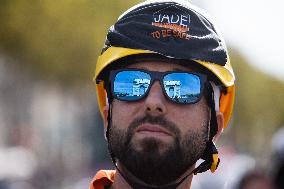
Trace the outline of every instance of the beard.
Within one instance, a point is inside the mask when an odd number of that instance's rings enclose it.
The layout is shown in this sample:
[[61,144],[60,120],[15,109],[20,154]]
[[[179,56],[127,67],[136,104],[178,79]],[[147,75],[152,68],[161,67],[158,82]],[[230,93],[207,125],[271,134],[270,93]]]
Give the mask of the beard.
[[[208,123],[203,124],[199,130],[194,132],[190,131],[182,135],[182,133],[174,123],[169,121],[162,117],[154,117],[147,115],[144,117],[135,119],[130,124],[126,131],[120,129],[114,124],[110,127],[109,134],[109,145],[111,151],[120,163],[133,175],[147,184],[158,186],[166,185],[175,181],[190,168],[191,168],[202,155],[205,149],[208,138]],[[162,141],[151,137],[147,137],[141,141],[142,150],[137,151],[132,141],[132,139],[135,133],[135,129],[144,123],[157,124],[163,127],[172,133],[174,140],[163,152],[159,149],[162,144]]]

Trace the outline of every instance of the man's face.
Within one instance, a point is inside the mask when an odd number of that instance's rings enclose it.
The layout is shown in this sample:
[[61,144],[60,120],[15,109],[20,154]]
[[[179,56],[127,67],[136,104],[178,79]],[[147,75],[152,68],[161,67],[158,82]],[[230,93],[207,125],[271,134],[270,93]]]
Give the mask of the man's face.
[[[115,156],[122,165],[135,176],[145,182],[152,185],[162,185],[176,180],[189,169],[192,169],[194,164],[201,156],[206,146],[206,142],[208,139],[209,109],[203,96],[199,102],[192,104],[179,104],[169,101],[164,95],[159,82],[155,81],[146,97],[139,101],[133,102],[120,101],[115,99],[112,104],[112,122],[109,139],[110,147]],[[127,68],[137,68],[152,71],[162,72],[179,70],[180,71],[193,71],[188,68],[177,64],[154,61],[149,61],[132,64]],[[107,126],[106,114],[107,110],[105,112],[105,126]]]

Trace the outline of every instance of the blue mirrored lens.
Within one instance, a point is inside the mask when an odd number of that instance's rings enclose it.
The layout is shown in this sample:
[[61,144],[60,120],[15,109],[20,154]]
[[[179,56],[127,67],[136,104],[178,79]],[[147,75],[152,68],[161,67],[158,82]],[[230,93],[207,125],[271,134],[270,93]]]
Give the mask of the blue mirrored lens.
[[127,70],[129,71],[122,71],[116,74],[114,81],[114,94],[117,99],[124,100],[132,101],[141,99],[147,91],[149,87],[151,79],[150,75],[144,72],[140,71],[131,71]]
[[164,88],[166,92],[168,97],[174,101],[180,103],[194,103],[200,98],[201,88],[201,81],[199,77],[199,76],[193,74],[187,73],[172,73],[166,75],[163,80]]

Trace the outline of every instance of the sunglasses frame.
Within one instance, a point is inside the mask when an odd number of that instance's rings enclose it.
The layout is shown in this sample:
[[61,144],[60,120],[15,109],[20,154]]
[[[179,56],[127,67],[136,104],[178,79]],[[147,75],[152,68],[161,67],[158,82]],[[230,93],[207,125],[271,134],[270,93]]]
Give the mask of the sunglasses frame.
[[[109,78],[111,90],[111,95],[116,99],[122,101],[132,102],[136,102],[142,100],[148,95],[151,88],[155,81],[159,82],[163,91],[165,97],[171,102],[179,104],[194,104],[200,101],[201,98],[205,87],[205,84],[207,80],[207,76],[203,74],[197,72],[181,71],[168,71],[164,72],[152,71],[141,69],[129,68],[125,68],[127,69],[121,69],[113,70],[110,72],[110,76]],[[164,77],[169,74],[171,74],[172,73],[185,73],[194,75],[199,77],[200,81],[200,94],[196,100],[197,101],[187,103],[181,102],[176,101],[169,97],[165,89],[163,82]],[[123,71],[138,71],[143,72],[149,75],[150,75],[151,80],[148,88],[142,96],[139,96],[139,98],[135,100],[123,99],[117,97],[114,92],[114,82],[116,75]]]

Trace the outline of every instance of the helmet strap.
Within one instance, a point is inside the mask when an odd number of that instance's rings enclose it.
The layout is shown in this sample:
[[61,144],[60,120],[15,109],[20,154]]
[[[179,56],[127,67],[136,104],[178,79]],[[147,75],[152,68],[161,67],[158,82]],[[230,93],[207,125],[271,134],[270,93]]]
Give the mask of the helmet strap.
[[109,84],[106,88],[107,97],[108,101],[108,112],[107,121],[108,123],[105,135],[107,140],[108,151],[112,161],[115,166],[116,167],[117,167],[116,164],[115,156],[110,147],[110,142],[108,141],[110,141],[109,137],[110,133],[110,128],[112,124],[112,106],[113,98],[110,92],[110,81]]
[[216,170],[220,162],[220,160],[218,156],[218,151],[213,141],[213,137],[217,134],[218,130],[218,126],[215,108],[214,91],[210,83],[208,81],[207,86],[209,93],[206,97],[210,107],[211,107],[211,114],[210,125],[209,130],[210,128],[209,135],[209,139],[206,145],[206,148],[201,158],[205,160],[205,161],[201,163],[198,167],[194,169],[193,173],[195,174],[204,172],[210,169],[212,173]]

